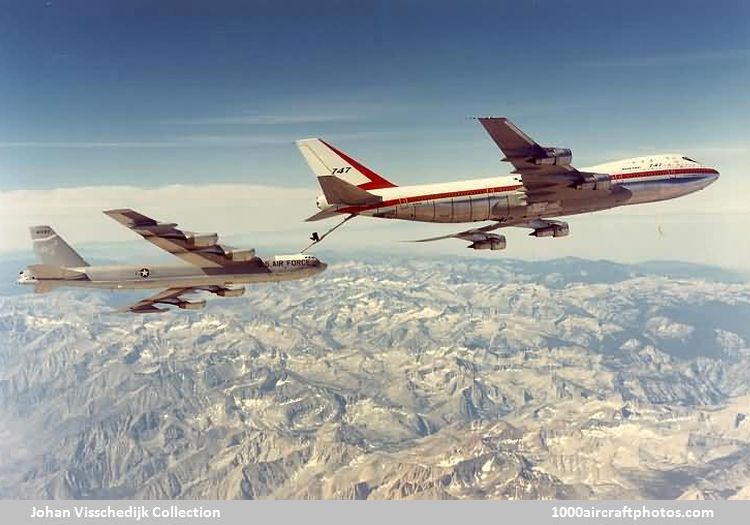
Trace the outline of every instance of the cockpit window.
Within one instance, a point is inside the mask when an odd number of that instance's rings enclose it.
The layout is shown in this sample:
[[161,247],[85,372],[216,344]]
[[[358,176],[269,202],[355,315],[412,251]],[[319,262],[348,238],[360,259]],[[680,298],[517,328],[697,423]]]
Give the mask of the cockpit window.
[[682,159],[690,162],[695,163],[697,164],[698,162],[690,158],[686,157],[683,156]]

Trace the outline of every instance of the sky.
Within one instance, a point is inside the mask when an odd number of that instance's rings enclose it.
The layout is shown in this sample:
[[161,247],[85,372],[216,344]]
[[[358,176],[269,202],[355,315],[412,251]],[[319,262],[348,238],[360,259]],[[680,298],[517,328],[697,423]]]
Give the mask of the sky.
[[[692,2],[478,1],[468,3],[412,1],[143,2],[30,0],[4,3],[0,35],[0,252],[25,249],[28,224],[54,222],[72,241],[133,240],[97,212],[108,207],[145,207],[146,212],[202,230],[220,226],[226,235],[243,235],[297,248],[311,228],[300,220],[313,213],[317,186],[292,141],[313,135],[327,138],[393,182],[409,184],[507,174],[498,151],[471,116],[507,116],[542,144],[571,148],[577,166],[651,153],[683,153],[721,170],[721,180],[706,190],[682,200],[570,219],[571,238],[526,240],[524,231],[508,242],[514,256],[547,257],[568,253],[621,260],[676,258],[736,267],[748,265],[747,195],[750,190],[744,160],[750,145],[750,3],[739,1]],[[447,232],[445,226],[399,224],[365,219],[329,240],[335,246],[375,243],[397,250],[465,252],[460,242],[407,248],[397,241]]]

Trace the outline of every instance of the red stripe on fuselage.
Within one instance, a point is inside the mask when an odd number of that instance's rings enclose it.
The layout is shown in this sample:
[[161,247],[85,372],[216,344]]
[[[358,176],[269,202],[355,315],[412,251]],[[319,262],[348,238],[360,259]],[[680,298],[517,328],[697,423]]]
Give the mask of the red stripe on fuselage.
[[369,179],[370,182],[360,185],[358,187],[365,190],[396,187],[396,185],[387,180],[336,148],[321,139],[321,142],[339,156],[345,161]]
[[625,173],[617,173],[609,175],[610,179],[614,181],[624,180],[633,178],[659,176],[664,176],[694,173],[699,173],[714,174],[718,175],[718,171],[711,168],[698,167],[694,168],[685,168],[661,170],[657,170],[641,172]]
[[483,188],[450,192],[420,195],[393,199],[385,201],[372,205],[357,207],[358,206],[349,207],[337,210],[337,212],[346,213],[356,213],[373,209],[423,201],[457,197],[506,192],[520,188],[524,185],[518,184],[519,185],[488,188]]
[[[340,213],[359,213],[374,209],[406,204],[428,200],[433,200],[475,195],[499,193],[510,191],[523,187],[522,183],[517,185],[474,189],[440,193],[428,194],[392,199],[371,205],[361,206],[352,206],[335,210]],[[714,174],[718,175],[718,171],[711,168],[687,168],[683,169],[661,170],[654,171],[627,173],[611,174],[609,176],[612,181],[620,181],[634,178],[664,176],[692,173],[699,173]]]

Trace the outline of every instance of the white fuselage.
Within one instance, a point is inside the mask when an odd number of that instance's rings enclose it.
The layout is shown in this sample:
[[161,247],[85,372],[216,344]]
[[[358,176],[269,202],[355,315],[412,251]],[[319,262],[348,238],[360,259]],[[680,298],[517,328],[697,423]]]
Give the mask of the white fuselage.
[[569,189],[555,196],[545,205],[528,205],[520,176],[506,176],[432,184],[405,186],[368,190],[383,199],[381,203],[361,206],[344,205],[329,206],[321,195],[318,201],[319,207],[341,213],[426,222],[454,223],[495,220],[511,224],[537,218],[546,218],[587,212],[611,208],[617,206],[659,201],[678,197],[703,189],[719,177],[718,171],[679,155],[674,154],[632,158],[581,168],[580,171],[607,175],[613,191],[580,191]]

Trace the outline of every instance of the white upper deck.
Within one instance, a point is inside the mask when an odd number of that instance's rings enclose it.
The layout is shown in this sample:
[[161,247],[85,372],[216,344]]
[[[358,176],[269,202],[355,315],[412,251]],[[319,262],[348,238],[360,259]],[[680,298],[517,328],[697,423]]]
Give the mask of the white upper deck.
[[689,157],[678,154],[663,154],[629,158],[580,168],[581,171],[612,174],[625,174],[635,172],[653,171],[664,170],[690,168],[705,168],[706,166],[699,162]]

